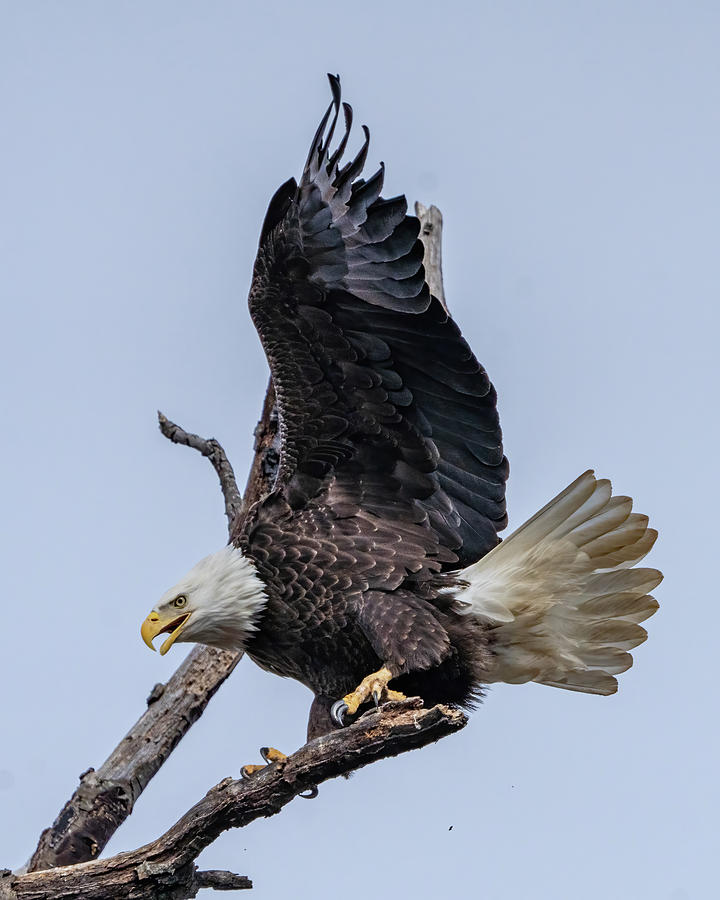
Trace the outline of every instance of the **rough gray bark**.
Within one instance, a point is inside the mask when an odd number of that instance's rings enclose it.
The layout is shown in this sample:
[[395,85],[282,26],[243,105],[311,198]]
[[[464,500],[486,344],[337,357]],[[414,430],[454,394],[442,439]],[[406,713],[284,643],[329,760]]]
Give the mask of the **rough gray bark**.
[[415,202],[415,212],[421,224],[420,237],[424,246],[424,261],[426,278],[431,294],[438,298],[447,311],[447,306],[444,293],[442,270],[442,233],[443,221],[441,212],[436,206],[432,205],[427,209],[421,202]]
[[468,722],[463,712],[443,706],[424,709],[419,698],[412,698],[368,712],[354,724],[312,741],[282,762],[274,764],[247,780],[225,779],[213,788],[173,826],[157,840],[136,850],[119,854],[111,858],[18,875],[0,873],[0,896],[5,900],[83,900],[149,900],[184,900],[195,897],[199,888],[234,889],[252,886],[245,877],[226,872],[197,872],[194,862],[203,849],[229,828],[242,827],[258,818],[274,815],[299,794],[329,779],[349,773],[375,761],[426,745],[461,729]]
[[148,698],[148,708],[98,770],[88,769],[80,778],[79,786],[61,811],[52,827],[45,830],[28,867],[30,871],[74,864],[96,858],[120,825],[132,811],[134,803],[189,728],[200,716],[216,690],[237,664],[241,655],[205,647],[193,649],[166,685],[156,685]]
[[[148,698],[148,708],[97,771],[90,769],[81,776],[79,786],[60,812],[52,826],[44,830],[27,870],[33,872],[57,866],[68,866],[96,859],[117,829],[132,811],[135,802],[184,735],[200,716],[211,698],[235,667],[243,654],[199,646],[191,652],[166,685],[156,685]],[[255,431],[255,454],[242,501],[232,468],[219,442],[186,432],[159,413],[160,430],[169,440],[194,448],[210,459],[220,479],[231,540],[242,531],[246,512],[272,485],[278,465],[278,428],[274,391],[269,383],[260,420]],[[441,265],[442,216],[435,205],[428,209],[416,202],[415,210],[421,223],[420,236],[424,244],[426,276],[432,292],[445,305]],[[4,900],[4,880],[0,875],[0,900]]]

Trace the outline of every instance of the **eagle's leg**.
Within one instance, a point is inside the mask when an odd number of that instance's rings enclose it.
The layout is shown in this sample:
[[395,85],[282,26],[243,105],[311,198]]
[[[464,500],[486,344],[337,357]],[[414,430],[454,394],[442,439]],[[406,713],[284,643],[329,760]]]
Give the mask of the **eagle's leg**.
[[[257,773],[263,770],[273,763],[280,762],[287,760],[287,755],[272,747],[263,747],[259,750],[265,762],[264,764],[251,764],[243,766],[240,771],[242,779],[249,779]],[[297,795],[306,799],[312,799],[318,795],[318,790],[316,786],[309,788],[307,793]]]
[[346,714],[354,715],[362,704],[372,697],[376,707],[379,706],[380,701],[401,700],[405,699],[405,694],[389,689],[387,685],[394,676],[385,665],[379,670],[367,676],[354,691],[335,703],[331,709],[331,717],[336,724],[342,727],[345,723],[344,718]]

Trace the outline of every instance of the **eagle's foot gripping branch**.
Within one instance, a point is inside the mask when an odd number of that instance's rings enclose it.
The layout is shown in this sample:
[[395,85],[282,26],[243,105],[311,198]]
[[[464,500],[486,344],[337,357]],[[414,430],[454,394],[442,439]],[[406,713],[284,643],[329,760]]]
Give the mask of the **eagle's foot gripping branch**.
[[246,779],[251,777],[259,771],[274,763],[286,761],[287,757],[284,753],[272,747],[261,747],[260,753],[265,762],[262,764],[254,764],[246,765],[241,768],[241,777]]
[[[264,764],[251,764],[242,766],[240,772],[242,779],[248,779],[267,768],[274,763],[282,763],[288,759],[287,755],[272,747],[262,747],[259,752],[265,761]],[[314,799],[318,794],[318,788],[314,785],[305,793],[297,795],[305,799]]]
[[354,691],[335,703],[331,709],[331,719],[339,726],[345,726],[345,714],[354,715],[363,704],[371,697],[377,708],[381,702],[405,700],[405,695],[400,692],[389,689],[387,684],[394,677],[385,665],[379,670],[367,676]]

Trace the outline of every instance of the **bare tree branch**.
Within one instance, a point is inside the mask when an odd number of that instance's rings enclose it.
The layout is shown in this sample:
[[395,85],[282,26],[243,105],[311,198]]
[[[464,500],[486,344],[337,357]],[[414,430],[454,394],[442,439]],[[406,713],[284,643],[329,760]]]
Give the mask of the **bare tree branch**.
[[[28,866],[30,872],[92,860],[98,856],[117,829],[131,813],[137,799],[187,731],[202,714],[210,699],[239,662],[243,654],[198,646],[187,657],[165,685],[156,685],[148,698],[148,708],[97,771],[90,769],[81,776],[80,784],[51,827],[44,830]],[[270,488],[278,456],[276,448],[277,418],[274,413],[274,393],[270,385],[267,392],[261,418],[256,430],[255,456],[248,480],[243,507],[231,465],[220,443],[188,433],[159,413],[161,432],[171,440],[194,448],[210,459],[218,474],[225,501],[230,536],[242,530],[246,511]]]
[[166,685],[156,685],[149,698],[149,707],[98,770],[90,769],[81,776],[79,786],[61,811],[52,827],[45,830],[29,865],[29,871],[73,864],[96,858],[117,829],[132,811],[136,800],[190,727],[201,715],[212,696],[240,659],[241,654],[198,646],[190,653]]
[[196,878],[199,888],[207,888],[220,891],[224,891],[246,889],[252,888],[252,881],[246,876],[239,875],[223,870],[208,870],[196,872]]
[[386,705],[381,710],[368,713],[350,727],[334,731],[307,744],[285,760],[269,766],[248,780],[225,779],[212,789],[171,828],[157,840],[136,850],[119,854],[110,858],[0,879],[0,891],[13,900],[77,900],[82,897],[97,900],[139,900],[145,898],[184,900],[195,896],[200,887],[227,889],[250,886],[244,878],[228,873],[197,873],[194,862],[199,854],[226,829],[242,827],[258,818],[274,815],[293,799],[308,788],[376,761],[429,744],[464,727],[468,719],[458,710],[444,706],[424,709],[418,697]]
[[163,413],[158,411],[159,426],[162,434],[174,443],[185,445],[197,450],[204,456],[209,458],[218,476],[225,503],[225,510],[228,521],[229,532],[241,510],[243,501],[237,486],[233,469],[222,446],[214,438],[205,439],[195,434],[189,433],[165,417]]
[[443,221],[441,212],[436,206],[432,205],[427,209],[421,202],[415,202],[415,212],[421,223],[421,227],[419,236],[424,246],[424,262],[426,279],[431,292],[442,304],[446,311],[448,309],[445,298],[442,271],[442,235]]

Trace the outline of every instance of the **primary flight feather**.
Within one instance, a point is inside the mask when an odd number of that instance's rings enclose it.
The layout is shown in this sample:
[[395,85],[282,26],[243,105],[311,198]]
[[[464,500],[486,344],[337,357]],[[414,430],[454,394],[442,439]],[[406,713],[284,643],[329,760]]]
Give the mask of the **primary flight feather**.
[[[299,182],[290,179],[273,195],[263,224],[249,299],[250,312],[267,355],[276,394],[282,448],[274,488],[251,509],[244,531],[227,547],[201,561],[163,597],[141,627],[146,643],[167,632],[161,652],[184,640],[243,650],[263,668],[304,682],[315,694],[307,734],[313,737],[341,724],[367,701],[418,694],[429,704],[443,701],[471,707],[486,683],[535,681],[572,690],[609,695],[617,689],[616,675],[633,664],[629,652],[647,637],[640,623],[658,609],[649,593],[663,578],[657,570],[631,568],[650,550],[657,535],[627,497],[613,497],[610,484],[587,471],[502,544],[497,535],[506,525],[505,489],[508,467],[502,445],[494,388],[456,325],[426,284],[418,219],[408,215],[405,197],[382,199],[383,168],[363,180],[369,134],[353,160],[343,158],[352,123],[351,107],[341,103],[339,79],[330,77],[333,99],[319,126]],[[342,137],[332,144],[342,110]]]

